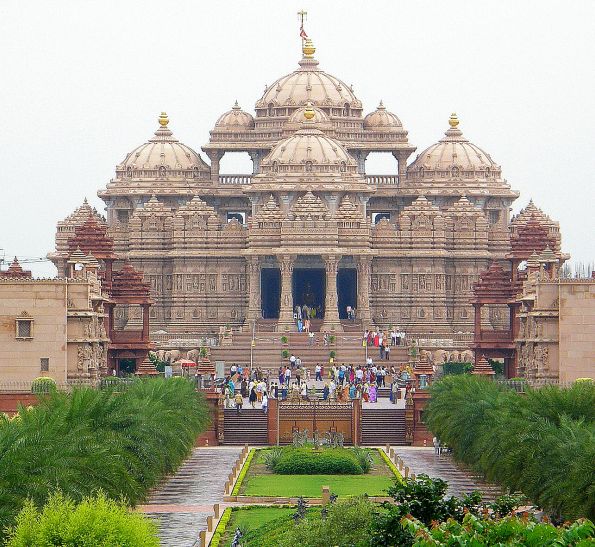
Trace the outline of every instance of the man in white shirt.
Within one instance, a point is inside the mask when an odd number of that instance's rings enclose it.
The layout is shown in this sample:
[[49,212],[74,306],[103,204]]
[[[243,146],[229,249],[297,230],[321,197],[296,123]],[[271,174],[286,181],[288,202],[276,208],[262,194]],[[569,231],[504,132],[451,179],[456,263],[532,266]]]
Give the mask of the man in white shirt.
[[288,366],[285,371],[285,382],[288,387],[291,379],[291,370]]
[[321,365],[318,363],[315,368],[316,377],[314,378],[318,381],[322,381],[321,371],[322,369]]
[[296,362],[296,358],[293,353],[290,357],[289,359],[291,368],[293,369],[295,366]]

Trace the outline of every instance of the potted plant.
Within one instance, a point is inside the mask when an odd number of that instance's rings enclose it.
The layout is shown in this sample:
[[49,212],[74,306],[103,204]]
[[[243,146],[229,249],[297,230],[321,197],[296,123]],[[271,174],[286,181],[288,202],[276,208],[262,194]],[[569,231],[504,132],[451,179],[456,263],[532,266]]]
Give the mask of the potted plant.
[[330,350],[329,356],[333,361],[336,356],[336,351],[332,350],[331,352]]
[[285,349],[281,352],[281,354],[284,360],[285,359],[289,358],[289,350]]
[[334,344],[336,339],[336,336],[331,334],[329,337],[329,344]]
[[286,335],[282,335],[281,338],[281,342],[283,345],[287,345],[288,343],[288,337]]

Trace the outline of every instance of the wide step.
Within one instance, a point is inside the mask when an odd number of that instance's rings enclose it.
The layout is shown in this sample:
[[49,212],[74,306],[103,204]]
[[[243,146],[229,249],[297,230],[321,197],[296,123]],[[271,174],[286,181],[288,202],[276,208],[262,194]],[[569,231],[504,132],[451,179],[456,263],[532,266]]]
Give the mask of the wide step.
[[396,445],[406,445],[406,432],[405,409],[363,409],[361,426],[362,428],[362,445],[383,445],[387,444]]
[[223,444],[230,445],[241,445],[245,444],[256,445],[264,445],[268,444],[268,428],[267,417],[261,409],[244,408],[239,415],[235,409],[224,409],[224,439]]

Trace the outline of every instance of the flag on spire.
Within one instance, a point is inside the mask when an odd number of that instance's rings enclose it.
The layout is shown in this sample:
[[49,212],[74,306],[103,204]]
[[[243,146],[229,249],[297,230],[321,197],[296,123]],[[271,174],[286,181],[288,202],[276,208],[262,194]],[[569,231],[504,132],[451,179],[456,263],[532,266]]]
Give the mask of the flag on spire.
[[308,38],[308,37],[302,25],[300,28],[300,38],[304,39]]
[[308,37],[304,29],[304,22],[307,16],[307,12],[303,9],[298,12],[298,17],[300,21],[300,38],[303,40],[307,38],[309,38]]

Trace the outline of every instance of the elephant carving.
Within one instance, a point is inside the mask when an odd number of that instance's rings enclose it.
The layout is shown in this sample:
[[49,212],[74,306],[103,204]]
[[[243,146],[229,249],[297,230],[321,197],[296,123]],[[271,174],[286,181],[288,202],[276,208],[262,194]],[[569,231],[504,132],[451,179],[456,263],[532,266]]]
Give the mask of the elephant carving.
[[434,362],[438,364],[441,364],[447,362],[449,358],[449,354],[447,351],[443,350],[436,350],[434,353]]
[[165,361],[165,350],[158,350],[156,353],[157,357],[160,361]]
[[433,364],[434,362],[434,358],[431,351],[425,350],[421,350],[420,352],[420,356],[423,357],[425,357],[430,364]]
[[179,360],[182,353],[178,350],[169,350],[171,351],[166,351],[164,356],[166,361],[170,363],[172,363]]
[[474,353],[470,350],[466,350],[461,353],[461,361],[467,363],[473,363],[474,361]]
[[459,351],[455,350],[450,353],[449,360],[451,362],[460,362],[460,359],[461,355]]
[[187,359],[195,362],[199,362],[198,361],[200,357],[200,351],[197,349],[193,349],[187,352]]

